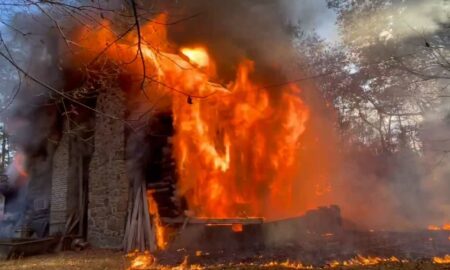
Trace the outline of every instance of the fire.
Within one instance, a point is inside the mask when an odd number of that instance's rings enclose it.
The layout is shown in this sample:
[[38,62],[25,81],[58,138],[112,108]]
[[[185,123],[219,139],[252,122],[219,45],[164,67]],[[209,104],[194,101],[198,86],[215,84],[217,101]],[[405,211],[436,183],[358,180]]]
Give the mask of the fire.
[[16,153],[13,160],[13,165],[15,169],[18,173],[20,177],[28,177],[29,175],[27,171],[25,166],[26,162],[26,156],[20,151]]
[[[148,24],[143,26],[141,32],[144,38],[141,48],[145,69],[137,56],[138,49],[136,32],[131,31],[118,42],[105,22],[99,30],[81,29],[77,34],[77,44],[86,49],[73,54],[75,58],[68,62],[80,65],[95,65],[99,54],[124,68],[133,78],[131,85],[127,85],[125,90],[144,92],[150,107],[162,110],[172,110],[174,131],[173,150],[178,176],[178,194],[186,199],[189,210],[197,217],[223,218],[244,217],[263,217],[267,219],[280,219],[300,214],[309,209],[317,206],[316,199],[331,191],[331,187],[327,181],[327,170],[330,166],[323,162],[322,149],[315,134],[306,134],[309,121],[312,116],[311,110],[300,97],[301,91],[294,83],[278,87],[275,91],[270,91],[253,78],[256,63],[247,58],[236,64],[236,78],[225,85],[216,84],[215,60],[209,55],[207,46],[185,47],[178,49],[167,41],[165,24]],[[307,144],[312,145],[306,154],[302,152]],[[155,20],[161,22],[165,20],[165,14]],[[312,169],[312,165],[321,163],[320,167]],[[157,226],[157,230],[164,234],[161,226]]]
[[232,231],[235,232],[242,232],[243,230],[243,226],[242,224],[234,223],[236,224],[232,224]]
[[446,231],[450,231],[450,224],[445,224],[441,226],[433,225],[428,225],[427,229],[431,231],[442,231],[440,230]]
[[24,186],[28,183],[29,175],[29,174],[26,167],[27,167],[27,158],[25,154],[20,150],[14,154],[14,156],[13,161],[11,166],[8,169],[8,173],[12,179],[15,179],[13,184],[17,187],[21,187]]
[[189,61],[196,66],[201,68],[205,68],[209,66],[210,64],[210,59],[208,54],[205,48],[201,47],[196,47],[198,48],[183,48],[180,50],[182,54],[188,57]]
[[438,231],[442,229],[438,226],[434,225],[430,225],[426,228],[428,228],[428,230],[433,231]]
[[157,264],[156,259],[147,251],[142,253],[136,252],[129,253],[127,256],[128,259],[131,260],[130,265],[127,270],[146,270],[150,269],[169,270],[200,270],[205,268],[199,265],[195,264],[188,264],[188,256],[185,256],[183,262],[177,266],[170,266]]
[[151,190],[147,192],[148,209],[153,220],[153,229],[155,230],[156,242],[157,246],[160,250],[164,250],[166,248],[167,244],[167,232],[165,228],[162,224],[159,213],[157,204],[153,197],[153,194]]
[[[173,107],[174,121],[176,133],[174,137],[175,153],[179,175],[179,186],[181,193],[186,196],[190,208],[199,217],[217,217],[221,218],[259,216],[271,218],[286,215],[293,210],[293,183],[299,165],[296,156],[301,145],[300,139],[309,116],[309,110],[298,95],[299,89],[293,85],[285,89],[277,105],[272,104],[268,93],[250,80],[250,76],[254,63],[248,60],[240,64],[235,82],[228,86],[230,93],[189,104],[182,98],[175,98]],[[276,209],[278,213],[271,212],[270,206]]]
[[433,262],[437,264],[450,264],[450,255],[446,255],[443,257],[433,257]]
[[[304,265],[300,262],[290,262],[289,260],[282,262],[271,262],[258,265],[255,265],[262,268],[278,268],[297,269],[313,269],[313,267],[308,265]],[[253,266],[255,264],[249,264]]]
[[394,256],[388,258],[384,258],[373,256],[368,256],[366,257],[361,255],[357,255],[357,256],[351,259],[344,261],[340,262],[335,260],[328,263],[329,266],[333,268],[335,267],[342,266],[350,266],[371,265],[376,265],[382,263],[398,263],[403,262],[401,263],[409,262],[406,260],[401,260]]
[[128,270],[137,270],[150,269],[150,268],[155,262],[155,258],[147,251],[146,251],[142,253],[136,251],[128,254],[127,257],[131,259],[131,264]]

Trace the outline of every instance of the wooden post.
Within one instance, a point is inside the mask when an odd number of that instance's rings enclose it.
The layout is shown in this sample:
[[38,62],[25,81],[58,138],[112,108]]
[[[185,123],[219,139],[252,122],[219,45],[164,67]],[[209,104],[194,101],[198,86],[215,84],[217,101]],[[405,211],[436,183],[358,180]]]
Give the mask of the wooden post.
[[[138,214],[140,201],[141,201],[139,196],[135,196],[135,197],[132,214],[131,215],[131,221],[129,227],[127,240],[126,251],[129,252],[134,248],[133,243],[134,237],[135,239],[135,228],[137,220],[137,216]],[[137,192],[134,194],[139,194],[141,187],[138,187]]]

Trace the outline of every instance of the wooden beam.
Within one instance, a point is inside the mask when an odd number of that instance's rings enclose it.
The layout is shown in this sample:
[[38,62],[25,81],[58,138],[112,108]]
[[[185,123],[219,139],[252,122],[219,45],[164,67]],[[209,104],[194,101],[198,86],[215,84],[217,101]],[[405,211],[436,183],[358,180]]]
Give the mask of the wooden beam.
[[[257,217],[241,218],[197,218],[193,217],[195,218],[189,218],[187,224],[203,224],[208,225],[206,224],[215,225],[222,225],[241,224],[245,225],[250,224],[260,224],[264,223],[264,218]],[[178,218],[161,218],[161,219],[164,223],[171,224],[182,224],[185,222],[185,218],[180,217]]]

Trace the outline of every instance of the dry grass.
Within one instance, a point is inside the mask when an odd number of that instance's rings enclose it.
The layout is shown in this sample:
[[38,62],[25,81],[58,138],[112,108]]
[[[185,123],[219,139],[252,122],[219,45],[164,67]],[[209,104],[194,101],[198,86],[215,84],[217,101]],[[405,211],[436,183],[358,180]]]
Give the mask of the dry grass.
[[127,261],[122,252],[117,252],[105,250],[89,250],[81,252],[65,252],[57,254],[53,254],[36,256],[15,260],[0,262],[0,270],[76,270],[83,270],[87,269],[98,270],[124,270],[127,266]]
[[[127,269],[129,263],[123,253],[119,252],[104,250],[89,250],[81,252],[65,252],[57,254],[41,255],[17,260],[0,262],[0,270],[88,270],[123,270]],[[383,264],[371,266],[347,267],[337,267],[332,269],[357,270],[419,270],[450,270],[450,265],[436,265],[429,262],[414,262],[416,263],[394,264]],[[247,266],[223,267],[210,267],[214,270],[219,269],[226,269],[230,270],[239,269],[251,270],[256,269],[289,269],[291,268],[281,266],[263,267],[252,265]]]

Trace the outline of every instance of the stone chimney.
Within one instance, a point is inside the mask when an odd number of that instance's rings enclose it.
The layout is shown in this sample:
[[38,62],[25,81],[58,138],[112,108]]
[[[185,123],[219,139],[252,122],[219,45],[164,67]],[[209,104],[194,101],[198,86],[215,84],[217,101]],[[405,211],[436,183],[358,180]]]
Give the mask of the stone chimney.
[[129,183],[126,176],[125,147],[125,126],[123,120],[111,119],[111,115],[120,119],[125,119],[125,97],[123,91],[118,87],[111,87],[106,90],[99,93],[96,108],[100,113],[96,113],[95,131],[94,138],[95,149],[92,158],[89,169],[89,192],[88,215],[88,240],[94,247],[111,248],[121,248],[125,230],[129,195]]

